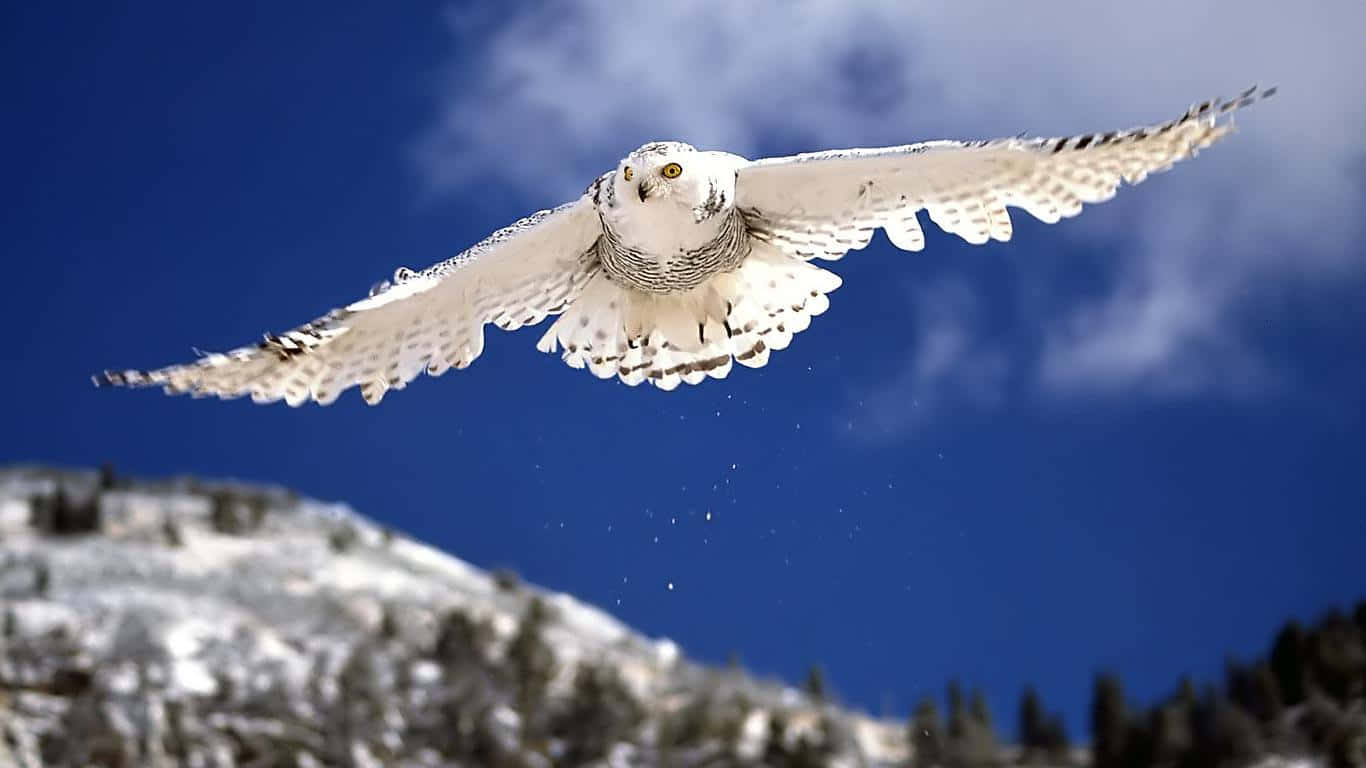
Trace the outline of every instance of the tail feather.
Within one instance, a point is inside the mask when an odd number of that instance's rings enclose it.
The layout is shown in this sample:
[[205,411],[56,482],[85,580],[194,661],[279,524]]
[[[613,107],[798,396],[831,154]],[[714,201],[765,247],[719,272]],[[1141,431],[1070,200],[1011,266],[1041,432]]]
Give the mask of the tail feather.
[[755,243],[752,253],[737,270],[720,274],[687,293],[668,295],[645,294],[611,281],[605,273],[595,276],[575,303],[553,323],[537,345],[547,354],[562,350],[562,359],[573,368],[586,368],[598,378],[616,377],[632,387],[647,382],[660,389],[672,390],[681,383],[696,384],[708,378],[725,378],[735,362],[755,369],[767,364],[771,350],[787,348],[793,335],[809,327],[810,318],[829,309],[827,295],[841,284],[839,276],[762,243]]

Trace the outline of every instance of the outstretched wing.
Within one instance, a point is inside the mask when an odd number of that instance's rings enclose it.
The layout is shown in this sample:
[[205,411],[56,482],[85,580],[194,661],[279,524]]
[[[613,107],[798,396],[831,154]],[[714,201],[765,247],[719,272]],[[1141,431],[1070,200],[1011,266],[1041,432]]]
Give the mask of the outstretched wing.
[[592,200],[588,196],[551,210],[542,211],[500,230],[463,253],[418,273],[401,267],[391,280],[373,288],[370,296],[283,334],[267,334],[262,342],[223,353],[208,354],[193,362],[150,371],[108,371],[95,377],[96,385],[161,386],[169,393],[234,398],[249,394],[256,403],[283,400],[293,406],[311,400],[330,405],[343,390],[359,384],[366,403],[377,404],[388,389],[401,389],[423,370],[438,376],[450,367],[464,368],[483,352],[483,326],[488,322],[508,330],[539,322],[547,315],[562,312],[599,268],[595,245],[601,228]]
[[1274,93],[1274,88],[1259,92],[1254,87],[1229,100],[1212,100],[1191,107],[1183,117],[1164,123],[1128,130],[1060,138],[1015,138],[973,142],[935,141],[887,148],[839,150],[757,160],[738,171],[735,199],[755,234],[798,258],[838,259],[850,250],[864,248],[877,228],[884,227],[893,245],[916,252],[924,247],[924,236],[916,213],[923,208],[940,228],[975,244],[1008,240],[1013,232],[1007,206],[1019,207],[1048,224],[1079,213],[1084,203],[1102,202],[1113,197],[1122,181],[1135,184],[1214,143],[1233,129],[1226,116]]

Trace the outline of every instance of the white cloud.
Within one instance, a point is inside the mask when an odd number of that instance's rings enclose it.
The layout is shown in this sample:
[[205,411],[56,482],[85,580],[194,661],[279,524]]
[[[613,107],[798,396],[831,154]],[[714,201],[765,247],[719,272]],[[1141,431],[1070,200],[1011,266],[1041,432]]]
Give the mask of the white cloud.
[[[510,18],[453,21],[460,77],[449,82],[439,122],[420,143],[419,166],[434,189],[452,189],[495,178],[522,192],[529,205],[551,205],[573,194],[632,147],[660,137],[749,154],[906,142],[925,138],[1068,134],[1162,120],[1193,101],[1231,92],[1255,81],[1280,84],[1280,96],[1239,118],[1240,134],[1124,202],[1123,215],[1088,213],[1060,228],[1062,235],[1115,251],[1102,296],[1047,309],[1037,347],[1017,356],[1021,376],[1045,392],[1146,392],[1159,394],[1246,391],[1273,376],[1244,338],[1239,309],[1266,294],[1363,270],[1360,222],[1366,173],[1360,136],[1366,135],[1366,47],[1360,44],[1366,5],[1355,0],[1325,0],[1304,11],[1267,0],[1218,0],[1192,5],[1181,0],[1149,0],[1143,4],[847,1],[638,3],[588,0],[511,11]],[[974,331],[930,325],[903,377],[923,368],[926,349]]]

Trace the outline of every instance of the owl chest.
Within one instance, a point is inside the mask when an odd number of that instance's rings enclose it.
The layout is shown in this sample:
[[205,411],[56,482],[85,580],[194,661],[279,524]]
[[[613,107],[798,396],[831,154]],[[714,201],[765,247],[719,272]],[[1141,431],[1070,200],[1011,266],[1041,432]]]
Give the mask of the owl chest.
[[657,230],[652,237],[632,237],[633,231],[622,232],[604,218],[603,225],[604,233],[598,244],[599,255],[605,273],[613,280],[647,293],[663,294],[684,292],[697,287],[716,274],[738,268],[749,252],[748,234],[741,216],[736,213],[728,217],[703,238],[698,238],[695,231],[671,238],[658,236]]

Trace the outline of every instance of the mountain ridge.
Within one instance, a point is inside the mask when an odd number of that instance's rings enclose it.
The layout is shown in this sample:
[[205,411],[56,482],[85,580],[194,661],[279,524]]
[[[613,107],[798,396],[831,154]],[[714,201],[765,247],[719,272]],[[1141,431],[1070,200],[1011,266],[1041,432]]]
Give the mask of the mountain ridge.
[[[20,765],[71,764],[96,757],[110,765],[269,764],[240,757],[285,749],[290,764],[411,765],[721,765],[758,761],[774,750],[808,754],[832,765],[897,765],[906,759],[905,727],[846,710],[790,687],[692,663],[670,639],[644,637],[600,608],[477,567],[392,531],[344,505],[303,498],[284,488],[186,477],[136,482],[101,472],[30,466],[0,470],[0,592],[6,604],[1,678],[12,691],[1,709],[13,761]],[[582,746],[570,714],[582,697],[597,706],[614,697],[639,707],[613,742]],[[442,743],[440,724],[415,729],[426,701],[460,710],[462,700],[483,702],[466,740],[495,746]],[[339,734],[330,712],[349,695],[391,716]],[[196,738],[173,734],[171,710],[184,720],[188,709],[202,710]],[[665,732],[687,717],[724,720],[678,739]],[[369,679],[369,699],[342,685],[348,670]],[[265,707],[264,722],[248,724],[243,713]],[[72,731],[73,716],[90,730],[89,739]],[[534,675],[519,653],[546,667]],[[80,719],[81,707],[103,714]],[[524,636],[534,620],[537,637]]]

